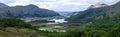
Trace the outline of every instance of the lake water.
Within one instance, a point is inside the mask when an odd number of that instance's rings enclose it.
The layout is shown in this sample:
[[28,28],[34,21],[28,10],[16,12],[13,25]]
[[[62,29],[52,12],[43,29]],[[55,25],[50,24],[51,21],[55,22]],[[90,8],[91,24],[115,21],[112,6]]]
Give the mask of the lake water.
[[69,22],[64,20],[66,19],[52,19],[47,21],[56,21],[54,22],[50,22],[46,24],[58,24],[62,23],[66,23]]
[[62,12],[56,12],[59,13],[61,15],[68,15],[69,16],[73,14],[73,12],[69,11],[64,11]]

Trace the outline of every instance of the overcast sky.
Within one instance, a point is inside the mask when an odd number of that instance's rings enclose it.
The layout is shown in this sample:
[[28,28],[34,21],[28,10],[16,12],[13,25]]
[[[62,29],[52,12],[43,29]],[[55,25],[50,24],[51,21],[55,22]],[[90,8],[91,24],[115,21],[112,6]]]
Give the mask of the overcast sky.
[[25,6],[23,5],[33,4],[38,6],[38,7],[52,10],[57,11],[81,11],[87,9],[85,8],[89,8],[87,7],[93,4],[100,3],[104,3],[110,5],[114,4],[119,1],[120,1],[120,0],[0,0],[0,2],[6,4],[10,6],[22,5]]

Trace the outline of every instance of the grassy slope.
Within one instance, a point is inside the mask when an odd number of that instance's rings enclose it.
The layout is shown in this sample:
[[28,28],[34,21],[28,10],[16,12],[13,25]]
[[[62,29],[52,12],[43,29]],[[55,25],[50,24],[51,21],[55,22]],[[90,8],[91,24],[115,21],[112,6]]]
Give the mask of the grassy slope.
[[8,27],[6,28],[5,28],[1,30],[0,31],[0,37],[45,37],[42,35],[36,34],[38,33],[34,30],[29,29],[25,28],[18,28]]

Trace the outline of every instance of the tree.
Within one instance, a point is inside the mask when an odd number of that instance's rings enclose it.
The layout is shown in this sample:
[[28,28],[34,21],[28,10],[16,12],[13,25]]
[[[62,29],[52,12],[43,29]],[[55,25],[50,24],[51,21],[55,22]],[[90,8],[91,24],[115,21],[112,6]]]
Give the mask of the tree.
[[0,18],[0,27],[21,27],[26,28],[30,28],[33,27],[29,24],[28,24],[21,20],[16,18]]
[[117,23],[113,29],[109,34],[109,37],[120,37],[120,13],[118,11],[117,16]]
[[65,37],[84,37],[84,31],[80,30],[70,30],[66,32]]

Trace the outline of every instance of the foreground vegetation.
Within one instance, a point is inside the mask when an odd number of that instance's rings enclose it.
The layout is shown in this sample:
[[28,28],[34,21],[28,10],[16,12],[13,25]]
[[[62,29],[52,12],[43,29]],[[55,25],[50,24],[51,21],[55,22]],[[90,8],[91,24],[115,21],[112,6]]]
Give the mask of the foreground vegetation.
[[30,24],[28,24],[19,19],[13,18],[0,18],[0,37],[119,37],[120,35],[120,13],[117,13],[117,20],[116,18],[117,21],[115,23],[113,22],[114,25],[110,25],[113,23],[109,24],[111,23],[106,23],[110,21],[109,20],[101,19],[94,21],[90,24],[85,27],[86,28],[78,29],[79,28],[75,29],[72,29],[68,30],[65,32],[58,32],[54,31],[52,32],[46,31],[42,31],[38,30],[33,26]]
[[43,37],[43,35],[39,35],[35,28],[36,27],[34,27],[30,24],[28,24],[21,20],[16,18],[0,18],[0,37]]

